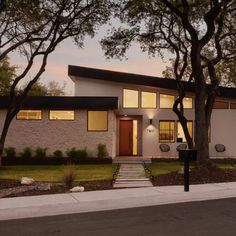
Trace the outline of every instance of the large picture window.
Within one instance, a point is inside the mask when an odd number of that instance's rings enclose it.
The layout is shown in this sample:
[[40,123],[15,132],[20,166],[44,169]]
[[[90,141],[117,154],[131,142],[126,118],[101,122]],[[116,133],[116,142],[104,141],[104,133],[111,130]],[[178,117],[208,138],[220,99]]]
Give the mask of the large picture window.
[[108,112],[106,111],[88,111],[88,131],[107,131],[108,129]]
[[174,95],[172,95],[160,94],[160,108],[173,108],[173,106],[175,99]]
[[175,142],[175,121],[160,121],[159,124],[159,142]]
[[148,92],[143,92],[142,90],[141,95],[141,107],[144,108],[156,108],[156,93]]
[[135,90],[125,89],[123,89],[123,107],[126,108],[138,108],[139,106],[139,91]]
[[51,110],[49,116],[50,120],[74,120],[74,111],[58,110]]
[[17,114],[16,116],[17,120],[41,120],[42,118],[42,111],[40,110],[20,110]]
[[[186,140],[182,126],[180,122],[178,120],[177,125],[177,142],[186,142]],[[191,121],[187,121],[187,126],[191,137],[193,137],[193,122]]]

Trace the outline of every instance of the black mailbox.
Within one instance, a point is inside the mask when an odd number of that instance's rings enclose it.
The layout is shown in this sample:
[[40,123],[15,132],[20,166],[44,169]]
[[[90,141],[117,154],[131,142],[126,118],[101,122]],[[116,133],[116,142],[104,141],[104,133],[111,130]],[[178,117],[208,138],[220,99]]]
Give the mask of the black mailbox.
[[179,150],[179,159],[184,162],[184,191],[188,192],[189,190],[189,162],[192,161],[197,160],[197,150],[195,149],[188,149],[184,150]]
[[195,149],[188,149],[184,150],[179,150],[179,158],[180,160],[185,162],[185,161],[189,160],[187,161],[193,161],[197,160],[197,150]]

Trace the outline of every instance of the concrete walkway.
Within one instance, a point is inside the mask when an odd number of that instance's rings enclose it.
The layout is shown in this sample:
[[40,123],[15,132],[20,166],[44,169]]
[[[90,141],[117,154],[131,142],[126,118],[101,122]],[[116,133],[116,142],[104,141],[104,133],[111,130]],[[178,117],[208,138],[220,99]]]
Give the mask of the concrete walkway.
[[174,203],[188,202],[236,197],[236,182],[229,183],[208,184],[200,185],[194,185],[190,186],[190,192],[183,192],[183,186],[174,186],[154,187],[144,188],[122,189],[85,192],[79,193],[46,195],[26,197],[6,198],[0,199],[0,220],[26,218],[74,213],[91,212],[117,209],[132,208],[136,207],[160,205]]
[[142,164],[120,164],[120,168],[114,184],[113,185],[114,188],[125,188],[144,187],[151,187],[153,186],[150,180],[146,176],[144,168]]

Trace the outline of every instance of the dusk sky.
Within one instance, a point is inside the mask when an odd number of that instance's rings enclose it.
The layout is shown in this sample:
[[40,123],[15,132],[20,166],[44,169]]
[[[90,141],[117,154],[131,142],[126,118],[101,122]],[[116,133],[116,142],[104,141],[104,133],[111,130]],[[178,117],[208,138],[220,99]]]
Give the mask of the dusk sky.
[[[118,71],[141,74],[156,76],[162,76],[162,71],[165,69],[167,60],[164,62],[159,58],[152,58],[146,53],[141,52],[138,45],[134,45],[127,53],[128,60],[124,59],[121,61],[116,59],[112,59],[108,60],[106,59],[99,43],[99,40],[105,35],[105,31],[103,27],[93,39],[87,38],[85,41],[84,48],[82,49],[78,48],[71,40],[67,40],[62,43],[50,56],[46,70],[42,76],[40,82],[45,84],[49,81],[53,80],[58,81],[61,85],[65,80],[66,84],[66,91],[67,95],[74,95],[74,88],[73,83],[70,79],[67,74],[67,69],[69,64],[72,65],[83,66]],[[11,58],[11,63],[21,66],[22,62],[21,57],[15,56]]]

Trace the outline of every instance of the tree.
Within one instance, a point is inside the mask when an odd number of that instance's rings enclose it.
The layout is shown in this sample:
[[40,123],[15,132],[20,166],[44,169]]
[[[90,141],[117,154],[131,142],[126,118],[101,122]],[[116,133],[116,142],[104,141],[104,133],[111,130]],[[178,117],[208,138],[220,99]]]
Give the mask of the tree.
[[0,61],[0,95],[2,96],[6,95],[5,96],[9,95],[11,83],[13,82],[13,79],[16,74],[16,67],[10,65],[8,57],[5,57],[4,59]]
[[[70,37],[81,48],[86,37],[92,37],[99,26],[107,22],[110,14],[110,5],[109,0],[20,0],[6,0],[0,12],[0,61],[13,52],[21,54],[22,60],[25,59],[25,66],[19,74],[15,76],[10,88],[9,104],[1,134],[0,141],[0,164],[7,132],[12,120],[19,110],[24,100],[31,88],[38,80],[45,70],[48,57],[56,48],[61,42]],[[30,72],[31,78],[18,98],[17,96],[17,86]],[[34,74],[32,68],[36,61],[38,66]]]
[[[62,86],[56,81],[49,81],[47,86],[37,81],[31,88],[28,93],[27,96],[61,96],[65,95],[65,82]],[[24,89],[19,89],[19,94],[21,94]],[[27,87],[27,84],[26,85]]]
[[[221,79],[217,74],[216,69],[219,65],[230,61],[235,60],[236,54],[235,48],[236,44],[236,0],[147,0],[143,1],[139,0],[124,0],[120,5],[116,5],[114,9],[115,16],[119,18],[124,26],[112,30],[112,34],[101,42],[106,56],[122,58],[127,50],[134,41],[139,43],[143,51],[146,51],[153,55],[170,55],[174,61],[173,70],[178,90],[178,97],[175,102],[173,108],[179,119],[184,131],[188,144],[189,148],[195,147],[198,151],[198,164],[207,166],[211,163],[209,159],[208,130],[210,123],[212,110],[216,95],[219,93],[219,86]],[[187,127],[187,120],[184,114],[183,101],[188,86],[192,85],[194,82],[195,90],[195,123],[194,142],[190,136]]]

